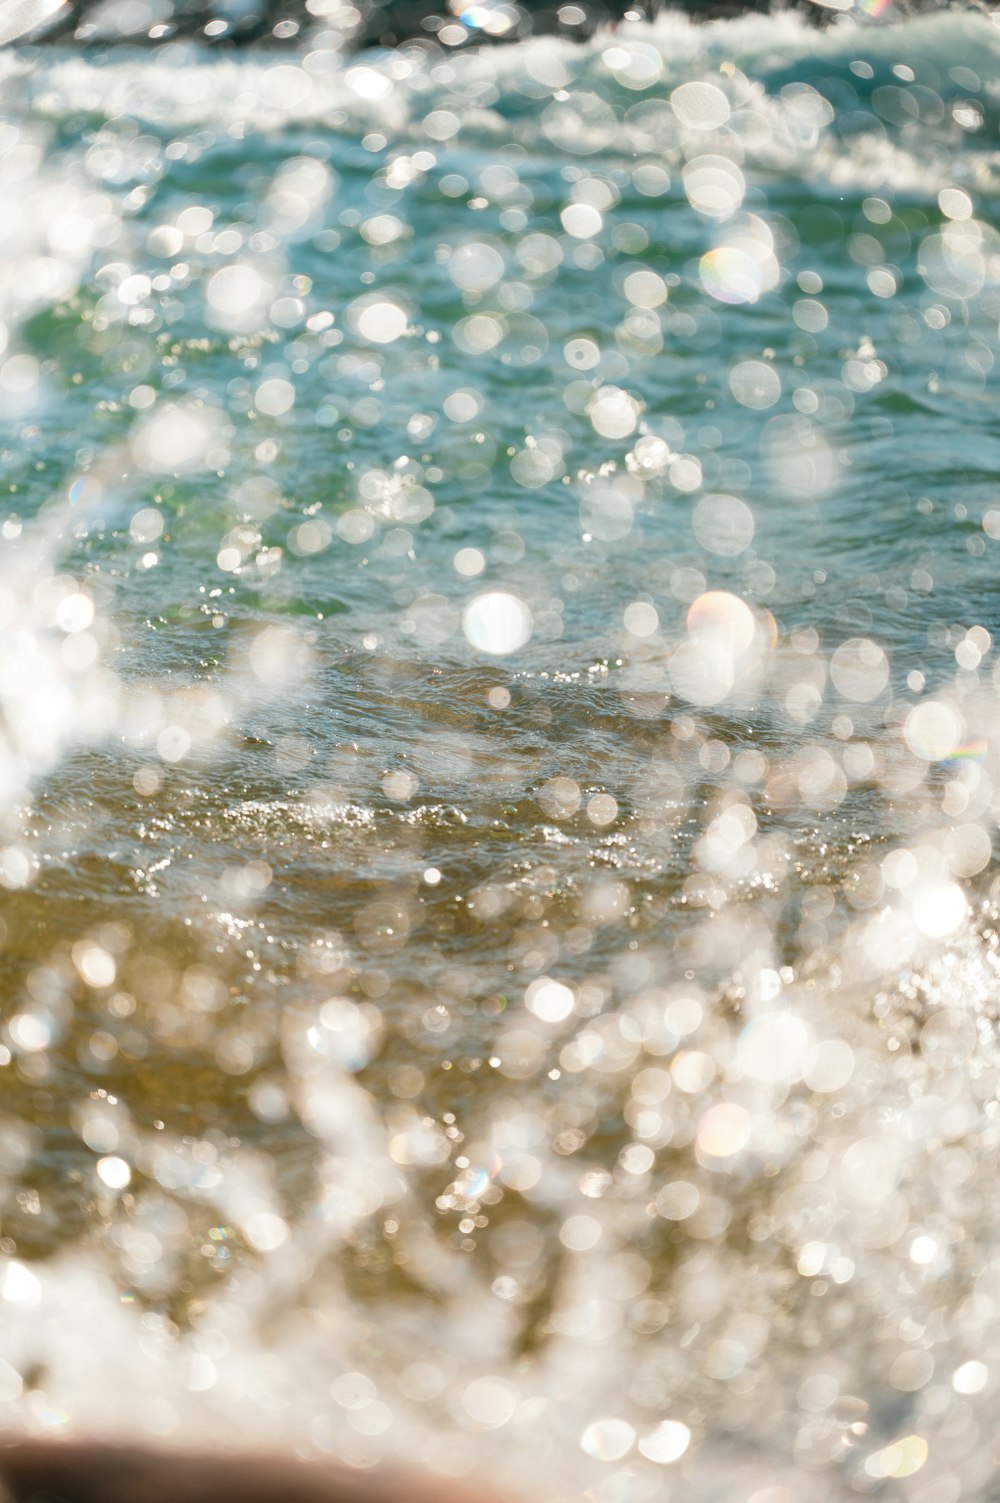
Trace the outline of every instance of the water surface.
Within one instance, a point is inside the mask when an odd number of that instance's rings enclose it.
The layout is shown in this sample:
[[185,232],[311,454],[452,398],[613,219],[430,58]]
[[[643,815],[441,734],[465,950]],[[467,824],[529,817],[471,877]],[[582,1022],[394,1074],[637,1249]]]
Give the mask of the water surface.
[[780,14],[697,28],[674,16],[575,46],[549,39],[483,53],[254,56],[9,51],[2,58],[2,510],[3,1252],[0,1390],[9,1423],[40,1430],[273,1441],[366,1464],[393,1456],[460,1473],[485,1466],[527,1492],[618,1501],[739,1494],[760,1503],[876,1492],[933,1503],[992,1496],[991,1398],[999,1355],[992,1171],[997,1142],[995,545],[1000,538],[993,377],[998,321],[996,27],[961,12],[816,32]]

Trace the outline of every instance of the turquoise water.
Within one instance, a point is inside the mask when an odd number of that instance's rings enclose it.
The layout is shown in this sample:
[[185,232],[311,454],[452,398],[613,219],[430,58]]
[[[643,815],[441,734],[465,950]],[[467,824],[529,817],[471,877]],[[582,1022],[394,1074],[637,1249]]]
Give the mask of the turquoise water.
[[1000,314],[994,24],[958,13],[815,32],[780,14],[697,28],[675,16],[573,45],[550,40],[457,56],[307,51],[289,58],[9,50],[2,58],[0,365],[3,1035],[0,1399],[18,1427],[292,1444],[301,1451],[495,1473],[523,1492],[612,1501],[737,1493],[759,1503],[876,1493],[934,1503],[992,1495],[991,1398],[998,1358],[992,1169],[997,1140],[995,548],[1000,534],[992,376]]

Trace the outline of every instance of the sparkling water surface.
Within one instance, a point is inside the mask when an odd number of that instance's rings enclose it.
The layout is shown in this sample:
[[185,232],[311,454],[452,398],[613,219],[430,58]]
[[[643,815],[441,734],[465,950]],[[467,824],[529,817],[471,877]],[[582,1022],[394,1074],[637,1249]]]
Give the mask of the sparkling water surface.
[[293,56],[11,50],[0,56],[0,308],[2,929],[0,1391],[6,1425],[40,1431],[282,1444],[366,1466],[387,1459],[498,1478],[524,1495],[618,1503],[727,1496],[774,1503],[870,1494],[935,1503],[994,1497],[1000,1301],[994,1184],[998,1126],[996,552],[1000,534],[993,372],[1000,318],[996,90],[1000,34],[986,16],[954,13],[815,31],[781,14],[700,27],[671,15],[576,46],[551,39],[459,55],[415,49],[341,57],[317,35]]

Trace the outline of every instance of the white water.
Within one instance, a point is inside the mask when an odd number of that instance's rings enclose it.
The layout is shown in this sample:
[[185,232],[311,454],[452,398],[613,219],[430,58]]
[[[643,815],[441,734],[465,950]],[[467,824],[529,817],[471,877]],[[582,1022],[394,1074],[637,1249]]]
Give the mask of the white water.
[[[0,1396],[7,1424],[35,1431],[285,1446],[366,1466],[385,1459],[498,1478],[530,1498],[821,1500],[870,1491],[932,1503],[991,1497],[1000,1336],[994,1171],[997,1129],[996,676],[991,667],[993,487],[961,469],[990,471],[989,362],[996,340],[995,132],[968,100],[990,101],[997,32],[986,19],[950,16],[821,37],[782,16],[698,29],[673,17],[580,47],[541,41],[430,67],[404,58],[150,62],[7,55],[0,306],[12,352],[1,373],[16,495],[3,536],[4,916],[11,980],[4,998],[11,1113],[3,1132]],[[311,467],[332,439],[315,415],[345,373],[313,375],[303,333],[279,371],[258,370],[253,319],[307,292],[282,282],[352,172],[370,214],[386,152],[415,176],[478,171],[513,145],[543,177],[572,159],[605,186],[634,165],[659,168],[655,249],[675,256],[669,299],[719,336],[676,376],[685,323],[647,368],[640,337],[604,340],[615,275],[575,313],[579,213],[533,318],[603,359],[590,407],[561,413],[569,434],[526,433],[565,370],[526,357],[515,400],[476,339],[483,429],[499,454],[483,496],[427,511],[434,452],[406,490],[394,436],[361,422],[316,489],[333,522],[314,534]],[[499,331],[524,289],[495,309],[455,270],[444,316],[420,256],[395,271],[401,301],[363,304],[351,252],[323,241],[313,280],[376,370],[364,382],[462,414],[471,376],[447,338],[414,377],[402,356],[429,325],[483,312]],[[231,297],[178,215],[211,199],[222,229],[244,190],[228,151],[266,180],[252,298]],[[295,520],[283,596],[228,598],[282,549],[260,538],[285,488]],[[875,103],[852,135],[818,86],[854,61]],[[823,291],[832,347],[785,344],[788,300]],[[801,252],[780,229],[833,199],[843,238]],[[72,374],[50,307],[74,327],[96,400],[79,432]],[[169,300],[186,298],[188,387],[170,396]],[[897,267],[864,241],[893,209],[918,211]],[[409,206],[416,245],[456,228],[443,191]],[[252,424],[221,415],[238,370],[260,378]],[[133,347],[87,346],[82,309],[97,304]],[[575,489],[511,483],[557,449]],[[340,461],[382,478],[351,505],[334,490]],[[720,249],[753,261],[754,297],[714,270]],[[816,428],[769,429],[774,384]],[[287,180],[317,132],[338,167]],[[597,211],[639,258],[634,223],[606,192]],[[938,80],[907,115],[892,67]],[[632,285],[643,316],[669,298],[660,273]],[[713,417],[682,407],[697,370],[712,382]],[[690,507],[716,447],[734,461]],[[277,423],[296,374],[303,430]],[[728,542],[750,512],[758,557]],[[18,469],[24,450],[57,474],[49,484]],[[503,455],[524,403],[520,470]],[[204,159],[223,186],[175,177]],[[730,201],[701,199],[692,161]],[[258,483],[285,444],[282,486]],[[163,311],[142,322],[166,265]],[[690,126],[691,97],[721,123]],[[183,1118],[217,1094],[221,1117]],[[822,429],[834,393],[847,421]]]

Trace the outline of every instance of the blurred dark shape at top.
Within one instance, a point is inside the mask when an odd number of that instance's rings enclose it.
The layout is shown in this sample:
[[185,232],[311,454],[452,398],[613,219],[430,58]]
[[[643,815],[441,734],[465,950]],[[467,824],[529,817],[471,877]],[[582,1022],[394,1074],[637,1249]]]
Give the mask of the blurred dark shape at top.
[[666,6],[658,0],[2,0],[0,7],[0,43],[41,41],[89,46],[125,43],[155,45],[190,40],[219,47],[297,48],[312,35],[324,32],[327,45],[390,46],[417,38],[436,39],[448,49],[547,34],[586,39],[600,27],[621,20],[648,20],[661,9],[672,8],[698,19],[710,20],[781,9],[800,11],[820,23],[851,12],[862,0],[669,0]]

